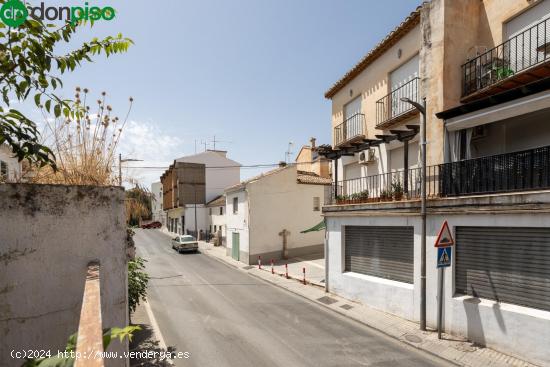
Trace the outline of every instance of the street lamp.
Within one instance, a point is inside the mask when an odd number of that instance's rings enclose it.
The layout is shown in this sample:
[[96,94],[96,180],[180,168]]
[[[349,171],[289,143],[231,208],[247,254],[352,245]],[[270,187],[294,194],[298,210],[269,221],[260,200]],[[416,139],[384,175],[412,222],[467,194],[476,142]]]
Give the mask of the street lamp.
[[422,98],[422,103],[419,103],[408,98],[405,97],[400,99],[403,102],[408,103],[415,107],[422,115],[420,130],[421,139],[420,143],[421,159],[421,239],[421,265],[420,304],[420,329],[425,332],[426,328],[426,98]]
[[122,186],[122,171],[121,164],[124,162],[131,162],[144,161],[139,159],[134,159],[130,158],[122,159],[121,154],[119,154],[119,186]]

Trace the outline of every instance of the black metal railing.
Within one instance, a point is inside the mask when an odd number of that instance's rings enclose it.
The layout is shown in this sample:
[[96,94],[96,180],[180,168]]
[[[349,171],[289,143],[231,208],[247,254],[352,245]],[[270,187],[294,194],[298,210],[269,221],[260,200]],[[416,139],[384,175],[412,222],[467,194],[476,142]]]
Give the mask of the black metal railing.
[[546,19],[499,45],[487,51],[462,65],[462,73],[463,79],[462,96],[465,97],[477,91],[499,82],[520,72],[546,61],[550,58],[550,19]]
[[418,103],[419,99],[418,88],[419,78],[415,77],[405,84],[389,93],[389,94],[380,99],[376,103],[376,127],[385,124],[398,117],[414,110],[414,108],[410,103],[400,100],[403,98],[407,98]]
[[342,123],[338,125],[334,128],[334,145],[336,146],[352,139],[359,136],[365,135],[366,133],[364,114],[358,113],[348,118]]
[[[550,145],[534,149],[430,166],[426,168],[426,190],[428,198],[477,195],[545,189],[550,189]],[[419,167],[411,169],[341,181],[331,187],[330,203],[335,204],[344,204],[363,203],[420,198],[421,192],[421,173]]]

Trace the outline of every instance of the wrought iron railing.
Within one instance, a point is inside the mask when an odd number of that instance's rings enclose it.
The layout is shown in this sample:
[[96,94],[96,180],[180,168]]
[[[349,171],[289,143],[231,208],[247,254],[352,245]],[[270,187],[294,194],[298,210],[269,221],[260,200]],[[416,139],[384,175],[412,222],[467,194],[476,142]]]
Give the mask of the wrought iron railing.
[[499,82],[527,69],[546,61],[550,58],[550,19],[546,19],[513,37],[501,44],[487,51],[462,65],[462,73],[463,81],[462,96],[464,97]]
[[[550,189],[550,146],[547,146],[528,150],[454,162],[426,167],[426,190],[428,198],[477,195],[545,189]],[[363,203],[421,198],[421,173],[419,167],[411,169],[341,181],[331,187],[330,204],[344,204]]]
[[365,123],[364,114],[358,113],[348,118],[342,123],[338,125],[334,128],[334,145],[337,146],[354,138],[361,136],[366,135],[366,130]]
[[407,98],[418,103],[419,99],[418,89],[419,79],[420,78],[416,77],[405,84],[389,93],[389,94],[380,99],[376,103],[376,126],[378,127],[407,113],[416,109],[409,103],[401,100],[403,98]]

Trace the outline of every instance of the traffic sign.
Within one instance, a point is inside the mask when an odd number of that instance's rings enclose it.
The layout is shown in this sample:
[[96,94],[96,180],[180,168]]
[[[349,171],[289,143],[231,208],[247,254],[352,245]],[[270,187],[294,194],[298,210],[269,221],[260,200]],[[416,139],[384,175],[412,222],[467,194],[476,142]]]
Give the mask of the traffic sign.
[[442,226],[439,232],[437,239],[435,243],[435,247],[446,247],[453,246],[454,244],[454,240],[448,225],[447,221],[445,221]]
[[441,268],[448,267],[451,265],[452,253],[452,247],[439,247],[437,253],[437,268]]

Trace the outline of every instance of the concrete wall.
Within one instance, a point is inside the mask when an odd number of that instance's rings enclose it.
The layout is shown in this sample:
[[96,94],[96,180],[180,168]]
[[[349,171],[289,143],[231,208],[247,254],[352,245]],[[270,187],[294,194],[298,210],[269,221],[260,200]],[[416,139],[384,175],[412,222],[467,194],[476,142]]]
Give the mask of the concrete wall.
[[[100,276],[103,328],[122,327],[128,324],[126,259],[126,232],[123,190],[119,188],[103,187],[15,184],[0,184],[0,303],[0,366],[20,366],[22,362],[12,359],[9,354],[11,350],[43,349],[56,351],[64,349],[68,336],[77,331],[88,261],[98,259],[101,264]],[[124,351],[127,347],[114,341],[110,350]],[[125,366],[124,361],[107,360],[107,366]]]
[[[375,308],[415,321],[419,320],[420,280],[420,244],[421,224],[417,202],[362,205],[354,208],[366,210],[352,213],[341,207],[325,207],[328,232],[329,291],[358,300]],[[550,336],[550,312],[483,299],[454,295],[454,266],[445,271],[444,308],[444,324],[447,332],[466,337],[472,341],[530,361],[540,365],[550,365],[550,350],[546,347]],[[427,324],[431,327],[436,327],[437,287],[436,250],[433,246],[443,221],[447,219],[453,233],[456,226],[527,227],[548,227],[550,223],[550,192],[509,194],[452,199],[430,200],[427,227]],[[414,227],[414,285],[411,285],[363,275],[343,272],[343,232],[341,228],[346,225],[390,225]]]

